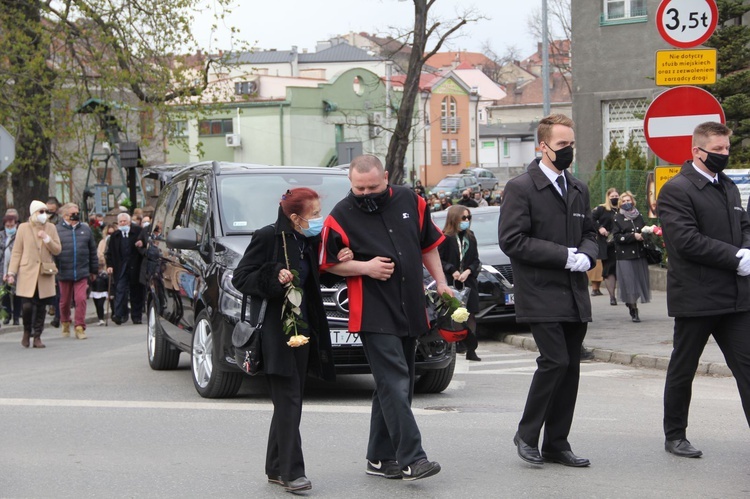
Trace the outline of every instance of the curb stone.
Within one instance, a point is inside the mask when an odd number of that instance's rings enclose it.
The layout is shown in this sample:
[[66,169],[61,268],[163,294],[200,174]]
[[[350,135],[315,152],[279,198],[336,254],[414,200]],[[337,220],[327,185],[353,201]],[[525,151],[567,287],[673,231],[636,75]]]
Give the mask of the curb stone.
[[[594,354],[594,360],[602,362],[663,370],[666,371],[669,361],[669,357],[658,356],[646,354],[634,354],[593,347],[588,349]],[[713,362],[700,362],[698,367],[696,373],[702,375],[708,375],[720,377],[732,377],[731,371],[725,363]],[[535,341],[531,337],[513,334],[507,334],[500,339],[505,343],[531,351],[538,351]]]

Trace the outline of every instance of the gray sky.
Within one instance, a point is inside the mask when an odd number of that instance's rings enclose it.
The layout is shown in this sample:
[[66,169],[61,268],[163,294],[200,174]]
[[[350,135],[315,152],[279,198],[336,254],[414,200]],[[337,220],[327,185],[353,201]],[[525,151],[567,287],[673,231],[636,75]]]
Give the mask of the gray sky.
[[[236,4],[229,19],[220,24],[215,34],[219,41],[211,41],[211,23],[207,16],[199,16],[195,25],[195,33],[201,45],[211,50],[230,49],[229,27],[233,25],[240,29],[239,39],[254,44],[263,49],[275,48],[279,50],[290,49],[292,45],[314,52],[316,42],[353,31],[357,32],[388,33],[390,27],[409,27],[413,22],[413,3],[408,0],[240,0]],[[442,50],[464,50],[481,52],[482,45],[488,40],[496,53],[504,55],[508,46],[516,46],[522,59],[530,55],[536,50],[536,41],[528,34],[527,21],[533,10],[541,8],[541,0],[438,0],[431,12],[447,21],[455,17],[457,10],[473,6],[480,13],[488,18],[464,27],[460,36],[454,36],[448,46],[444,45]],[[205,0],[208,6],[214,3],[210,0]]]

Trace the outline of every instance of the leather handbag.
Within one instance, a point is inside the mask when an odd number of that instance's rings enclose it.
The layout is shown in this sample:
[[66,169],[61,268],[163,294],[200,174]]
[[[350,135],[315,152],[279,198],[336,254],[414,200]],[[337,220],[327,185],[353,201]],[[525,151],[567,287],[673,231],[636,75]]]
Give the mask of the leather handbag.
[[234,348],[234,356],[237,366],[244,372],[249,375],[256,375],[262,371],[262,329],[267,303],[267,299],[263,299],[257,321],[254,326],[246,320],[246,310],[247,296],[243,295],[240,319],[234,327],[232,337],[232,344]]
[[43,262],[45,261],[41,262],[41,269],[40,271],[41,275],[55,275],[59,272],[54,262]]
[[651,265],[656,264],[660,264],[662,261],[662,252],[660,248],[652,241],[650,239],[646,239],[643,243],[644,255],[647,261],[647,263]]

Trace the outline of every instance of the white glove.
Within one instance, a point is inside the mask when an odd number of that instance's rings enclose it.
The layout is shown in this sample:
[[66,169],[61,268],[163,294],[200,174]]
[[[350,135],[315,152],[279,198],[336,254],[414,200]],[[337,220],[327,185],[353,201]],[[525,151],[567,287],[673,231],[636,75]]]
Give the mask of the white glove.
[[567,262],[564,269],[568,269],[572,270],[572,267],[576,264],[577,260],[577,256],[576,254],[577,248],[567,248],[568,252]]
[[591,268],[591,264],[590,260],[586,254],[580,253],[576,255],[576,263],[571,269],[572,272],[586,272]]
[[737,252],[736,257],[740,259],[737,270],[737,274],[741,276],[746,276],[750,275],[750,250],[742,248]]

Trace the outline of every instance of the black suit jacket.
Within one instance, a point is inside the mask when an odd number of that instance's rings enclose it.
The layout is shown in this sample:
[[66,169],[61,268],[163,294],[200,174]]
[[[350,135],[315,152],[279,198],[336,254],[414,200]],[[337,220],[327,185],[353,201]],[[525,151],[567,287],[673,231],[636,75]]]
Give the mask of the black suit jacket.
[[592,320],[587,276],[585,272],[573,272],[565,269],[569,248],[577,248],[578,252],[587,255],[593,266],[598,254],[594,225],[591,217],[589,193],[585,184],[566,172],[567,192],[567,202],[563,201],[556,188],[540,168],[537,160],[533,160],[526,172],[509,181],[505,188],[499,226],[499,240],[501,249],[510,257],[514,274],[516,314],[518,322],[588,322]]
[[107,267],[113,267],[113,275],[115,280],[120,276],[123,269],[127,268],[126,273],[129,274],[131,282],[139,283],[140,269],[142,258],[141,254],[135,244],[139,238],[141,231],[141,227],[131,223],[129,233],[127,239],[127,243],[130,247],[129,256],[125,256],[122,251],[122,241],[124,237],[122,231],[118,230],[111,235],[107,244],[106,259]]
[[740,248],[750,248],[750,220],[742,204],[738,188],[724,173],[718,174],[722,191],[711,185],[708,180],[694,169],[689,160],[683,166],[679,174],[666,183],[659,192],[658,206],[668,257],[667,297],[668,315],[676,317],[688,317],[714,315],[750,310],[750,276],[742,277],[736,273],[739,262],[735,255]]

